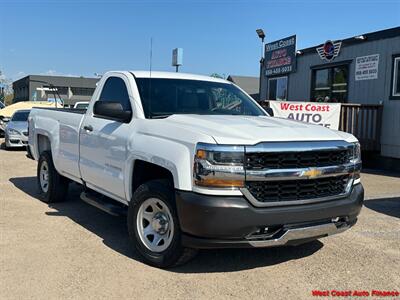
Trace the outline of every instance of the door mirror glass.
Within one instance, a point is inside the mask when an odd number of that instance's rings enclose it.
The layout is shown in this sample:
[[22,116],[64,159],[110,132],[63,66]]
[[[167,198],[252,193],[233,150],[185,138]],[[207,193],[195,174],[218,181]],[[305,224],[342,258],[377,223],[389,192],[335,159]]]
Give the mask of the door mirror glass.
[[132,116],[132,111],[128,110],[124,110],[120,102],[108,101],[98,101],[96,102],[95,102],[93,111],[95,117],[104,118],[117,121],[120,122],[127,123],[131,120]]

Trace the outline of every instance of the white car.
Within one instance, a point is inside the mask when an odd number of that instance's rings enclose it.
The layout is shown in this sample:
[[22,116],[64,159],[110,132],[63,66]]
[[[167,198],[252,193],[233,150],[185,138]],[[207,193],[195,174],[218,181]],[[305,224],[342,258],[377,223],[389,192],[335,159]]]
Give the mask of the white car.
[[29,145],[32,155],[38,162],[38,185],[45,202],[63,201],[66,197],[69,182],[74,181],[85,187],[80,199],[113,215],[127,215],[128,233],[135,248],[148,264],[164,268],[184,263],[192,257],[199,248],[262,247],[295,245],[344,231],[355,224],[363,202],[364,194],[360,179],[361,160],[359,143],[353,135],[305,123],[272,117],[246,93],[231,82],[210,77],[178,73],[131,71],[107,72],[101,79],[86,112],[63,109],[33,109],[29,118]]
[[31,110],[17,110],[12,116],[7,124],[5,128],[5,144],[6,148],[19,147],[23,147],[27,146],[28,142],[28,117]]
[[73,108],[76,109],[84,109],[86,110],[88,108],[89,104],[89,102],[85,101],[79,101],[81,102],[77,102],[75,103]]

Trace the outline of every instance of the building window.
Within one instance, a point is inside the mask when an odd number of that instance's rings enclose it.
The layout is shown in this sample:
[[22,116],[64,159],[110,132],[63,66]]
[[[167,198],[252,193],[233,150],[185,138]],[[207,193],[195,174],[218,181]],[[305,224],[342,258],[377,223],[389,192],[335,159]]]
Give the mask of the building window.
[[268,81],[268,100],[277,100],[286,101],[287,99],[287,86],[288,78],[286,75],[285,77],[281,77],[271,78]]
[[95,90],[94,88],[76,87],[71,87],[71,92],[72,90],[73,95],[88,96],[92,96]]
[[400,54],[396,54],[398,55],[393,56],[393,63],[392,76],[391,91],[391,95],[390,99],[396,100],[400,100]]
[[311,101],[320,102],[347,102],[348,88],[348,65],[341,65],[328,68],[320,69],[313,70],[312,77],[312,86]]
[[[61,95],[67,95],[68,93],[68,87],[62,86],[51,86],[46,85],[42,86],[45,88],[51,89],[50,91],[46,91],[46,95],[48,96],[50,95],[54,95],[54,91],[57,94],[57,92]],[[56,89],[55,91],[52,90]]]

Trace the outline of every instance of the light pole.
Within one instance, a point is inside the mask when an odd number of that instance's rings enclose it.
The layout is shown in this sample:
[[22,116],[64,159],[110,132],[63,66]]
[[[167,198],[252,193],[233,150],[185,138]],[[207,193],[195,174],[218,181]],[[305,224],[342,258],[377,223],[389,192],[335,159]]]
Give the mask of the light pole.
[[256,32],[258,36],[261,40],[262,44],[261,52],[260,67],[259,86],[259,101],[261,101],[262,82],[263,70],[263,66],[265,58],[264,57],[264,40],[266,36],[265,35],[264,31],[261,29],[257,29]]

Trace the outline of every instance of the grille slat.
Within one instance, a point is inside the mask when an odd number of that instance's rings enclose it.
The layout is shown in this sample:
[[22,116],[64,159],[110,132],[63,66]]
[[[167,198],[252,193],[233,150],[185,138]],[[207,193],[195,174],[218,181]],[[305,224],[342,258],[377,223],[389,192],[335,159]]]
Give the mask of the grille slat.
[[246,153],[246,168],[250,170],[267,169],[301,168],[308,167],[321,167],[342,164],[347,163],[350,159],[351,154],[349,149],[338,150],[326,150],[299,152],[264,152]]
[[351,177],[348,175],[344,175],[340,176],[314,179],[272,181],[270,182],[266,181],[260,182],[247,182],[247,188],[249,191],[258,201],[263,202],[291,201],[302,200],[334,196],[345,193],[348,181]]

